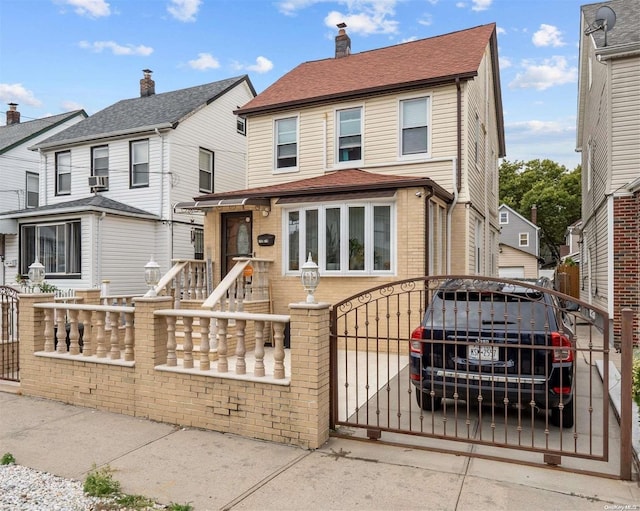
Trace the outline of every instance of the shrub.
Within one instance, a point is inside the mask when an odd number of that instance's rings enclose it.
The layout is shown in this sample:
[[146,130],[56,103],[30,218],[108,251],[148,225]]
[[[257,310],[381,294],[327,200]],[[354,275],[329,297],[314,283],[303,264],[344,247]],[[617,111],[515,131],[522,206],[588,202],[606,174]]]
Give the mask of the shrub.
[[634,398],[636,402],[640,404],[640,352],[635,350],[634,355],[632,369],[632,393]]
[[15,460],[14,456],[10,453],[6,452],[0,459],[0,465],[6,465],[15,464]]

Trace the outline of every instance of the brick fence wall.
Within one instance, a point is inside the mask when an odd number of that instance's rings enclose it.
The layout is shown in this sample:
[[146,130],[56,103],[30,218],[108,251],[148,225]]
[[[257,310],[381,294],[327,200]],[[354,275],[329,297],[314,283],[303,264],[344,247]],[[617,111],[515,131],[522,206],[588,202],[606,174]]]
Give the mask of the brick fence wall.
[[164,318],[153,315],[155,310],[171,308],[171,297],[140,298],[135,300],[135,362],[103,359],[99,362],[42,353],[44,346],[44,311],[33,304],[52,302],[52,295],[41,294],[20,296],[20,330],[21,390],[23,394],[51,399],[67,403],[179,425],[233,433],[249,437],[312,448],[319,448],[329,437],[329,306],[325,304],[293,304],[289,306],[291,338],[289,379],[283,383],[250,381],[172,371],[157,368],[166,363],[167,347],[167,330]]

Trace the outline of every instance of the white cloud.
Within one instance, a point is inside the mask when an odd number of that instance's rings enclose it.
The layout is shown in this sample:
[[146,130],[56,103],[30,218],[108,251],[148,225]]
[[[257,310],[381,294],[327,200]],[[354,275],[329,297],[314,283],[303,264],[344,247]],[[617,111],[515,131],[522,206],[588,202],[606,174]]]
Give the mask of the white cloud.
[[337,11],[331,11],[325,18],[325,25],[334,29],[338,23],[346,23],[348,28],[348,32],[365,35],[376,34],[397,34],[399,22],[388,18],[396,13],[392,10],[388,11],[382,10],[364,12],[357,14],[344,14]]
[[86,16],[91,18],[95,18],[109,16],[111,13],[110,8],[110,4],[102,0],[64,0],[64,3],[74,7],[74,12],[81,16]]
[[198,58],[194,60],[190,60],[188,63],[191,68],[199,70],[216,69],[220,67],[219,61],[209,53],[199,53]]
[[562,32],[558,30],[558,28],[554,26],[545,24],[541,24],[539,30],[534,33],[532,39],[533,44],[538,47],[544,47],[549,46],[558,47],[566,45],[562,38]]
[[80,104],[76,102],[67,100],[68,101],[63,101],[61,105],[64,111],[73,111],[83,109],[84,107]]
[[564,135],[575,132],[575,119],[567,120],[557,120],[545,121],[532,119],[532,120],[520,121],[509,123],[505,127],[513,133],[523,137],[544,135],[549,137],[553,137],[557,135]]
[[420,25],[427,26],[431,26],[433,22],[433,18],[431,14],[424,14],[422,17],[417,20]]
[[575,117],[552,120],[538,120],[534,119],[509,123],[505,124],[505,131],[507,151],[506,159],[510,161],[520,160],[525,162],[536,159],[550,159],[564,166],[568,169],[574,169],[580,162],[580,155],[575,152]]
[[536,64],[531,61],[523,61],[524,72],[518,73],[513,81],[509,83],[509,88],[514,89],[522,89],[533,88],[537,90],[544,90],[554,86],[570,83],[574,83],[577,81],[578,71],[576,67],[569,67],[568,63],[565,57],[559,56],[555,56],[549,59],[545,59],[541,64]]
[[110,50],[115,55],[126,55],[149,56],[154,50],[150,47],[142,45],[135,46],[130,44],[126,45],[121,45],[113,41],[96,41],[92,43],[85,41],[81,41],[78,43],[81,48],[90,50],[97,53],[100,53],[104,50]]
[[35,107],[39,107],[43,104],[41,101],[34,97],[33,92],[26,89],[21,83],[10,84],[4,83],[0,83],[0,101],[6,104],[11,102],[16,103],[19,105],[23,104]]
[[494,0],[472,0],[472,4],[473,4],[471,9],[474,11],[484,11],[488,9],[491,5],[493,1]]
[[507,30],[501,27],[497,27],[497,29],[496,30],[498,35],[503,35],[507,34]]
[[250,71],[253,71],[260,74],[265,73],[269,71],[273,68],[273,64],[268,58],[259,55],[256,59],[256,64],[247,66],[246,69]]
[[183,22],[192,22],[196,21],[196,15],[203,0],[171,0],[171,4],[167,7],[167,11],[176,19]]
[[284,1],[277,2],[277,5],[281,13],[287,15],[291,16],[296,14],[296,12],[316,3],[318,3],[323,0],[286,0]]
[[511,60],[509,58],[505,57],[499,57],[499,65],[501,70],[509,68],[513,65]]

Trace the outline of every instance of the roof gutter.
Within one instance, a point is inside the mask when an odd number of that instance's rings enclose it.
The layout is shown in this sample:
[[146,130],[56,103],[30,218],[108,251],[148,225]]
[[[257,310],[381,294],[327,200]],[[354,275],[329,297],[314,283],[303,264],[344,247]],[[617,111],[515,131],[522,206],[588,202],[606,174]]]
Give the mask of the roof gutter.
[[97,139],[113,138],[147,132],[157,132],[157,130],[163,130],[175,127],[172,123],[166,122],[155,125],[143,126],[132,129],[117,130],[112,132],[106,133],[95,134],[68,139],[50,142],[45,142],[28,147],[29,150],[46,149],[63,146],[78,144]]
[[236,115],[240,115],[259,114],[282,110],[288,108],[295,108],[303,106],[310,106],[338,100],[350,100],[362,97],[369,97],[373,95],[379,95],[429,86],[433,86],[449,84],[454,80],[458,81],[462,79],[466,80],[471,79],[478,75],[476,70],[471,72],[435,78],[426,80],[420,80],[398,84],[374,87],[352,91],[342,91],[332,94],[309,98],[305,98],[281,103],[264,105],[255,107],[242,108],[232,111]]

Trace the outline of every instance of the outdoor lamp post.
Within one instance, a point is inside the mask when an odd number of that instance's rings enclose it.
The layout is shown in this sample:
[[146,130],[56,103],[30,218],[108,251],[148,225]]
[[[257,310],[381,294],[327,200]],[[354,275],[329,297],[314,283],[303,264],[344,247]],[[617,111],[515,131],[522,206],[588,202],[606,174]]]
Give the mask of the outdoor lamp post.
[[319,271],[318,266],[312,259],[311,253],[309,253],[308,260],[301,266],[301,280],[304,290],[307,292],[306,303],[315,303],[314,293],[318,286],[319,282]]
[[29,267],[28,273],[28,277],[33,286],[40,292],[45,276],[45,269],[43,265],[39,261],[37,255],[35,260]]
[[145,297],[151,297],[156,296],[155,288],[158,283],[160,279],[160,267],[158,263],[154,261],[153,257],[152,255],[150,260],[145,266],[145,281],[149,289],[145,295]]

